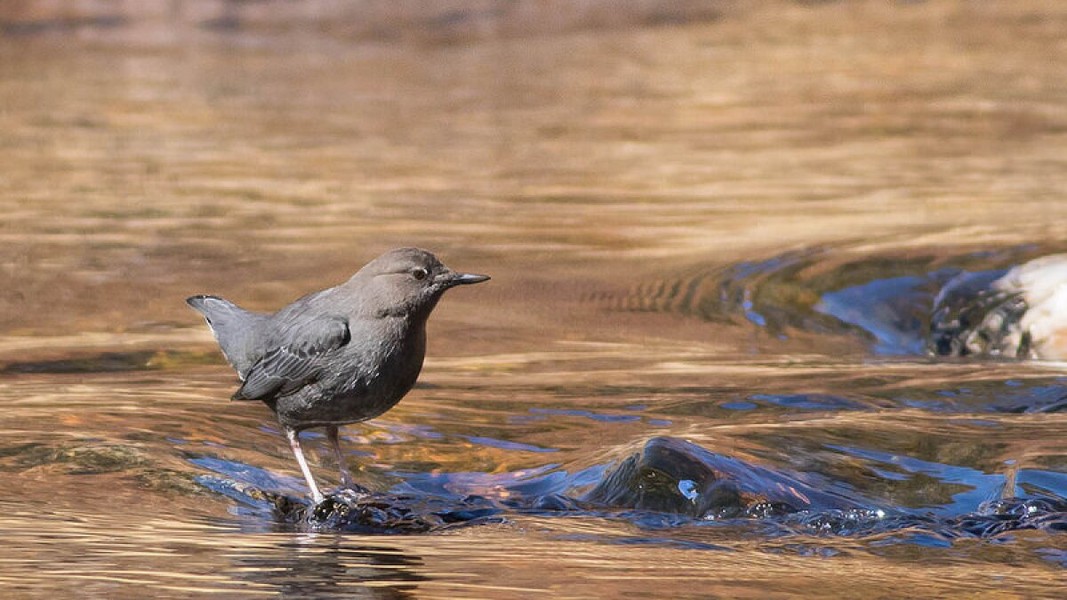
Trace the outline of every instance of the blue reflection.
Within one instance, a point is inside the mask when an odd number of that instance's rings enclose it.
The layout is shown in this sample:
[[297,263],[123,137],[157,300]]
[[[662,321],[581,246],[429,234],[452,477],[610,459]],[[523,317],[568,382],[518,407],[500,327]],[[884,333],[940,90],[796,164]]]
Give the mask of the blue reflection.
[[638,415],[626,414],[603,414],[591,411],[579,409],[562,409],[540,408],[530,408],[530,413],[537,414],[567,416],[575,416],[587,418],[599,422],[633,422],[640,421],[642,417]]
[[869,332],[876,340],[873,349],[874,353],[890,355],[911,355],[924,353],[925,335],[921,314],[932,306],[932,298],[927,288],[931,281],[928,277],[904,276],[877,280],[823,294],[814,310]]
[[294,478],[277,476],[264,469],[243,463],[210,456],[188,458],[190,463],[232,479],[263,489],[276,489],[293,488],[286,483],[295,482]]
[[860,410],[869,408],[865,404],[842,397],[822,394],[751,394],[749,398],[756,401],[764,402],[790,409],[815,410]]
[[544,453],[557,452],[558,448],[548,448],[534,445],[508,441],[489,437],[477,436],[460,436],[464,439],[471,443],[500,449],[527,452]]
[[[857,457],[881,463],[912,475],[916,474],[931,477],[942,483],[962,485],[970,489],[952,495],[953,502],[947,505],[921,508],[921,510],[944,514],[960,514],[974,510],[983,502],[1000,496],[1005,480],[1002,474],[990,475],[974,469],[925,461],[907,456],[847,446],[828,444],[826,447]],[[879,474],[896,481],[906,479],[880,470]]]

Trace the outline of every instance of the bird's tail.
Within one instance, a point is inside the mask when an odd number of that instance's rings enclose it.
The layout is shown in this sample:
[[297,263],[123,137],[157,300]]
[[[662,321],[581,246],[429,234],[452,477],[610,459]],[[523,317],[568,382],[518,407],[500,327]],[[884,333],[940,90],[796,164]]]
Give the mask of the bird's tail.
[[267,316],[246,310],[229,301],[219,297],[207,295],[197,295],[185,299],[188,304],[203,315],[214,335],[225,357],[238,373],[243,381],[254,363],[259,360],[261,342],[260,338]]

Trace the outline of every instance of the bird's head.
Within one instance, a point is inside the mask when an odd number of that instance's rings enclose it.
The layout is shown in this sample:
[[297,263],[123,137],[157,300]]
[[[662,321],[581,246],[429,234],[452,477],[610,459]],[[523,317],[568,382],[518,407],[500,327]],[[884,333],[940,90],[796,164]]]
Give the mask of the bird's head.
[[479,283],[491,279],[486,275],[455,272],[444,265],[430,252],[416,248],[400,248],[389,251],[368,263],[352,279],[369,303],[369,308],[379,315],[427,317],[445,291],[455,286]]

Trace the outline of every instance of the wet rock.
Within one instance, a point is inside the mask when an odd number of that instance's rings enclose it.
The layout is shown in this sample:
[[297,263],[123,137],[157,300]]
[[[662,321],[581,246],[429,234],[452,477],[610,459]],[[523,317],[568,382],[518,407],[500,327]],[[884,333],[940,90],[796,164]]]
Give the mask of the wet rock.
[[276,497],[274,504],[278,518],[302,530],[351,532],[369,534],[408,534],[432,532],[460,525],[483,522],[496,516],[501,510],[483,497],[452,499],[374,493],[364,489],[345,489],[330,494],[321,502],[313,506],[285,497]]
[[[864,334],[876,354],[971,356],[1054,360],[1067,357],[1067,254],[1051,254],[1015,264],[1034,250],[1017,248],[957,255],[875,254],[852,260],[853,254],[838,248],[815,248],[722,267],[715,263],[640,284],[624,295],[602,294],[587,298],[615,310],[674,313],[714,322],[745,321],[783,342],[803,333],[841,335]],[[840,351],[840,341],[827,339],[827,352]]]
[[770,517],[805,510],[851,509],[859,507],[859,503],[837,495],[821,491],[789,475],[745,463],[737,459],[716,454],[689,442],[671,437],[657,437],[648,441],[642,451],[626,458],[581,499],[589,503],[616,507],[678,514],[696,518]]
[[332,532],[397,535],[432,533],[461,526],[503,522],[509,515],[621,518],[641,528],[667,529],[705,523],[713,520],[740,519],[769,538],[797,535],[880,536],[906,543],[910,539],[935,539],[946,545],[959,538],[993,538],[1012,531],[1029,529],[1055,533],[1067,532],[1067,500],[1049,496],[1002,499],[985,503],[971,512],[947,516],[887,506],[843,492],[829,491],[830,483],[746,463],[740,459],[719,455],[691,442],[671,437],[651,438],[642,448],[610,469],[591,490],[578,498],[556,491],[532,495],[516,492],[499,501],[483,497],[412,492],[386,493],[359,488],[336,490],[315,506],[304,497],[267,491],[254,484],[216,476],[198,476],[197,484],[236,500],[245,507],[237,511],[287,531]]
[[929,352],[936,355],[955,356],[982,355],[1027,358],[1032,357],[1030,333],[1022,325],[1023,318],[1029,307],[1021,292],[999,289],[997,284],[1007,271],[985,271],[976,273],[961,273],[946,284],[934,300],[928,343]]
[[1067,500],[1042,496],[1030,498],[1010,498],[998,500],[984,504],[977,511],[946,521],[946,526],[962,535],[987,538],[992,537],[1011,531],[1033,529],[1051,532],[1067,532]]
[[268,514],[275,523],[284,525],[286,530],[322,532],[326,531],[398,535],[435,532],[459,526],[501,521],[502,508],[486,498],[471,496],[459,498],[373,492],[359,486],[329,492],[321,503],[313,504],[307,499],[264,490],[248,484],[211,476],[203,476],[197,479],[199,484],[213,491],[226,495],[259,512]]

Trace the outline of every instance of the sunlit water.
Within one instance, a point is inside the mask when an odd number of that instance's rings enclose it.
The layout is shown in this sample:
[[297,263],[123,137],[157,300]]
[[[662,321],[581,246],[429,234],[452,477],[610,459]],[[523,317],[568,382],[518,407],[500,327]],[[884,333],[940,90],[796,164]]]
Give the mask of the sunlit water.
[[[4,27],[0,42],[0,239],[0,490],[0,588],[9,596],[186,597],[193,595],[359,597],[759,597],[972,595],[993,589],[1022,597],[1061,597],[1067,556],[1067,369],[1055,360],[929,357],[927,335],[938,291],[954,275],[997,272],[1064,248],[1067,112],[1063,7],[1049,1],[995,8],[931,2],[884,8],[791,3],[629,25],[575,22],[518,33],[507,15],[498,31],[465,24],[461,13],[393,35],[323,26],[313,34],[257,21],[245,28],[188,26],[171,38],[131,23]],[[360,484],[441,520],[427,532],[342,532],[284,520],[270,498],[302,499],[306,489],[284,439],[264,406],[228,402],[236,381],[184,296],[209,291],[264,311],[343,279],[380,251],[396,245],[428,246],[455,268],[494,275],[491,284],[449,292],[431,321],[429,358],[417,388],[395,409],[370,423],[345,428],[344,443]],[[661,510],[606,500],[596,487],[649,443],[687,443],[702,463],[745,477],[747,511],[700,512],[700,480],[673,481]],[[338,481],[322,437],[307,433],[314,472],[330,488]],[[795,512],[765,509],[776,489],[792,493]]]

